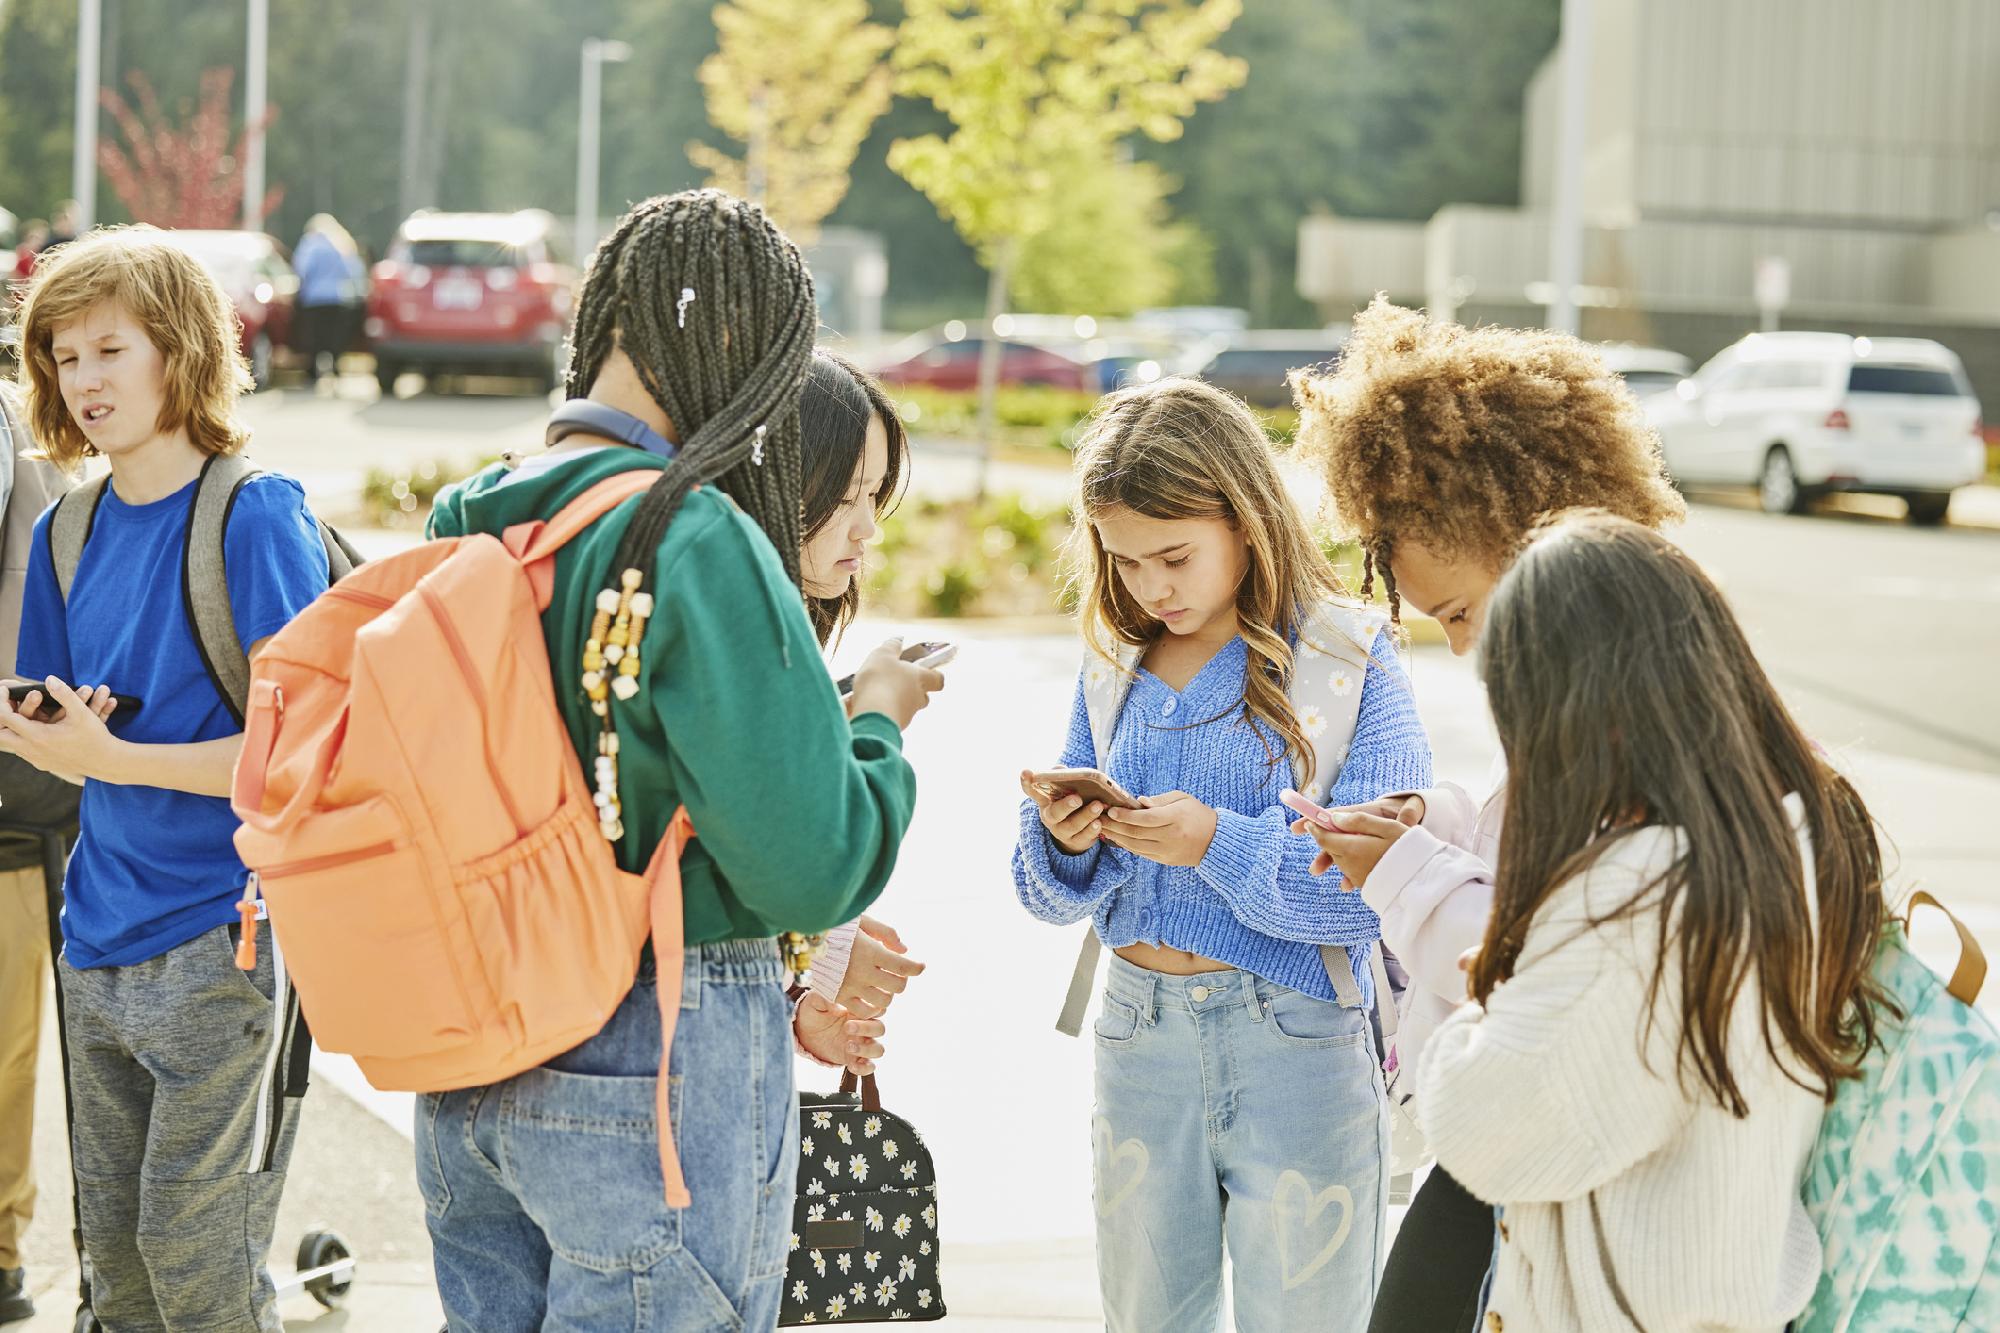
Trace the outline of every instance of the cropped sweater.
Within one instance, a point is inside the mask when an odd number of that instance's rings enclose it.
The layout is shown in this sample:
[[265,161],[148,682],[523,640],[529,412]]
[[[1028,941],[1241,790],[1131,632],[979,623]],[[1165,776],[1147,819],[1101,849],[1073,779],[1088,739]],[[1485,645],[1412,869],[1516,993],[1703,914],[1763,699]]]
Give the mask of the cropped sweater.
[[[1076,857],[1055,846],[1032,802],[1023,802],[1013,869],[1018,897],[1033,915],[1058,925],[1090,918],[1107,948],[1142,942],[1187,950],[1324,1000],[1335,998],[1318,949],[1321,944],[1366,945],[1380,937],[1377,916],[1333,869],[1316,878],[1308,873],[1318,848],[1311,839],[1288,832],[1295,815],[1278,802],[1279,792],[1295,783],[1291,764],[1270,762],[1284,747],[1275,731],[1243,715],[1248,650],[1239,636],[1217,653],[1180,692],[1141,668],[1119,716],[1104,769],[1126,789],[1142,796],[1181,790],[1217,810],[1216,832],[1200,863],[1191,867],[1165,867],[1102,842]],[[1354,740],[1327,803],[1334,806],[1366,802],[1391,792],[1424,788],[1431,780],[1431,751],[1408,684],[1386,634],[1377,639],[1365,678]],[[1063,767],[1097,765],[1080,679],[1061,757]],[[1372,1003],[1373,984],[1364,949],[1353,949],[1350,960],[1364,998]]]

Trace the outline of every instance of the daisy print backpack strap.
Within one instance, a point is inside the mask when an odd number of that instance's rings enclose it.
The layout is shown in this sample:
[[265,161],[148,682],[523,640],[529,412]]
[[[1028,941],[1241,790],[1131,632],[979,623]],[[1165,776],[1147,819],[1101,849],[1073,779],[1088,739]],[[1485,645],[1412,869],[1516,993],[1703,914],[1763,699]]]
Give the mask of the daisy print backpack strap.
[[[1299,775],[1298,790],[1323,805],[1346,758],[1357,725],[1364,678],[1375,640],[1387,625],[1387,617],[1376,610],[1332,600],[1319,605],[1305,621],[1295,651],[1295,670],[1289,697],[1313,745],[1313,772]],[[1143,647],[1119,643],[1111,661],[1088,649],[1083,670],[1085,704],[1098,767],[1104,770],[1120,713],[1132,686]],[[1066,1036],[1080,1036],[1102,950],[1094,926],[1086,924],[1067,996],[1055,1027]],[[1344,948],[1328,945],[1321,953],[1341,1003],[1360,1003]],[[1384,1014],[1394,1014],[1394,1005],[1384,1005]]]

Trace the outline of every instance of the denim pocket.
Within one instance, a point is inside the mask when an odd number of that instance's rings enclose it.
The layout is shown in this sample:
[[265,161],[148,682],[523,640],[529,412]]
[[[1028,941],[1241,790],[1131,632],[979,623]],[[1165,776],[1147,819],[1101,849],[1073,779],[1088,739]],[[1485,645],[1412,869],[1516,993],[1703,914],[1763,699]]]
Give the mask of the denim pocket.
[[1100,1012],[1093,1029],[1097,1040],[1111,1046],[1127,1045],[1136,1040],[1139,1023],[1139,1015],[1137,1007],[1107,992],[1102,997]]
[[416,1129],[415,1154],[417,1183],[427,1211],[433,1217],[443,1218],[450,1204],[451,1193],[442,1162],[438,1139],[440,1110],[448,1094],[434,1093],[418,1095],[415,1109]]
[[501,1114],[505,1160],[528,1211],[547,1236],[552,1250],[567,1262],[602,1273],[649,1268],[680,1245],[680,1216],[666,1205],[659,1159],[655,1076],[580,1075],[539,1068],[522,1073],[506,1085]]
[[1330,1001],[1323,1001],[1288,988],[1274,986],[1259,998],[1268,1020],[1265,1025],[1283,1044],[1308,1049],[1324,1049],[1359,1045],[1365,1036],[1366,1011],[1358,1008],[1348,1009]]

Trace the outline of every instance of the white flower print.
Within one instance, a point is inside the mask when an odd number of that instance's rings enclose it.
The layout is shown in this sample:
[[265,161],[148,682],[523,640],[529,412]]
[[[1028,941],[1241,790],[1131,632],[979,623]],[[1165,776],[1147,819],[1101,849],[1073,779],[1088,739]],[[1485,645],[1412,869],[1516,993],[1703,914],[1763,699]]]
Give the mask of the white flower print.
[[801,1313],[800,1320],[801,1324],[813,1324],[817,1323],[817,1313],[810,1311],[806,1311]]
[[843,1145],[852,1146],[852,1132],[847,1124],[843,1123],[836,1128],[837,1136]]
[[809,1205],[807,1217],[809,1222],[819,1222],[824,1220],[826,1205],[822,1203],[814,1203]]
[[881,1145],[881,1153],[885,1160],[893,1161],[899,1156],[900,1148],[894,1139],[884,1139]]
[[890,1321],[896,1321],[907,1320],[913,1318],[908,1311],[899,1308],[892,1311],[889,1316]]
[[922,1215],[927,1226],[934,1228],[936,1227],[936,1213],[935,1204],[925,1206]]
[[867,1297],[867,1287],[865,1283],[858,1282],[849,1287],[849,1293],[854,1303],[857,1307],[865,1304]]
[[878,1284],[876,1290],[876,1304],[883,1306],[888,1306],[894,1302],[897,1288],[894,1280],[884,1277]]
[[836,1266],[844,1276],[852,1270],[852,1253],[844,1251],[836,1256]]
[[932,1253],[932,1245],[929,1240],[925,1240],[920,1243],[919,1250],[920,1255],[927,1257]]
[[801,1238],[798,1233],[794,1232],[789,1234],[788,1241],[788,1253],[797,1251],[801,1245]]
[[827,1273],[827,1266],[826,1261],[821,1251],[816,1249],[809,1252],[809,1257],[814,1267],[817,1276],[825,1277]]
[[904,1163],[900,1169],[904,1180],[914,1180],[918,1170],[918,1164],[913,1160]]
[[884,1226],[884,1217],[878,1210],[871,1206],[865,1208],[864,1215],[865,1224],[869,1230],[880,1232]]
[[1344,697],[1351,693],[1354,687],[1353,677],[1349,671],[1343,668],[1334,671],[1329,678],[1329,687],[1336,697]]
[[1110,681],[1111,669],[1109,665],[1101,661],[1093,661],[1087,668],[1085,674],[1086,691],[1093,692],[1101,690]]
[[881,1252],[870,1251],[864,1253],[863,1260],[865,1266],[871,1273],[879,1267]]
[[1326,730],[1327,720],[1323,712],[1316,705],[1307,705],[1299,712],[1299,721],[1302,729],[1309,738],[1316,738]]
[[840,1319],[846,1314],[846,1299],[837,1295],[829,1299],[826,1312],[830,1319]]
[[868,1163],[865,1157],[861,1155],[852,1155],[849,1160],[848,1173],[858,1182],[866,1181],[868,1174]]
[[873,1138],[879,1135],[882,1129],[880,1118],[871,1116],[864,1121],[863,1130],[865,1138]]
[[802,1159],[810,1159],[814,1156],[815,1148],[814,1138],[807,1136],[801,1140],[800,1151]]
[[897,1238],[901,1239],[907,1236],[911,1228],[912,1223],[909,1215],[899,1215],[893,1227],[893,1231]]
[[830,1175],[838,1177],[840,1173],[840,1162],[836,1156],[829,1154],[826,1158],[822,1159],[825,1171]]
[[821,1196],[826,1194],[826,1186],[824,1182],[816,1178],[808,1182],[804,1193],[810,1196]]
[[918,1296],[918,1304],[920,1308],[926,1309],[930,1308],[932,1301],[932,1292],[928,1289],[920,1289]]
[[916,1274],[917,1267],[914,1259],[907,1255],[899,1257],[898,1272],[899,1280],[907,1281],[913,1279]]
[[792,1290],[792,1298],[794,1302],[803,1303],[808,1297],[808,1288],[802,1280],[794,1283]]
[[813,1128],[818,1129],[830,1128],[832,1124],[832,1113],[828,1111],[818,1111],[813,1113],[812,1122]]

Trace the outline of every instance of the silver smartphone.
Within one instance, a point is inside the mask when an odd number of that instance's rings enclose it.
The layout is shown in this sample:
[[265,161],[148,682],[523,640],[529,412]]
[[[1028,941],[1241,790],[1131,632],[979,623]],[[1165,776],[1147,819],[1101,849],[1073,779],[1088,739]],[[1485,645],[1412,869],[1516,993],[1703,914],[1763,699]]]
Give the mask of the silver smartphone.
[[[943,641],[926,641],[906,646],[901,659],[925,668],[934,669],[944,666],[956,658],[957,645]],[[850,674],[837,681],[837,690],[840,697],[844,699],[852,693],[855,682],[855,674]]]

